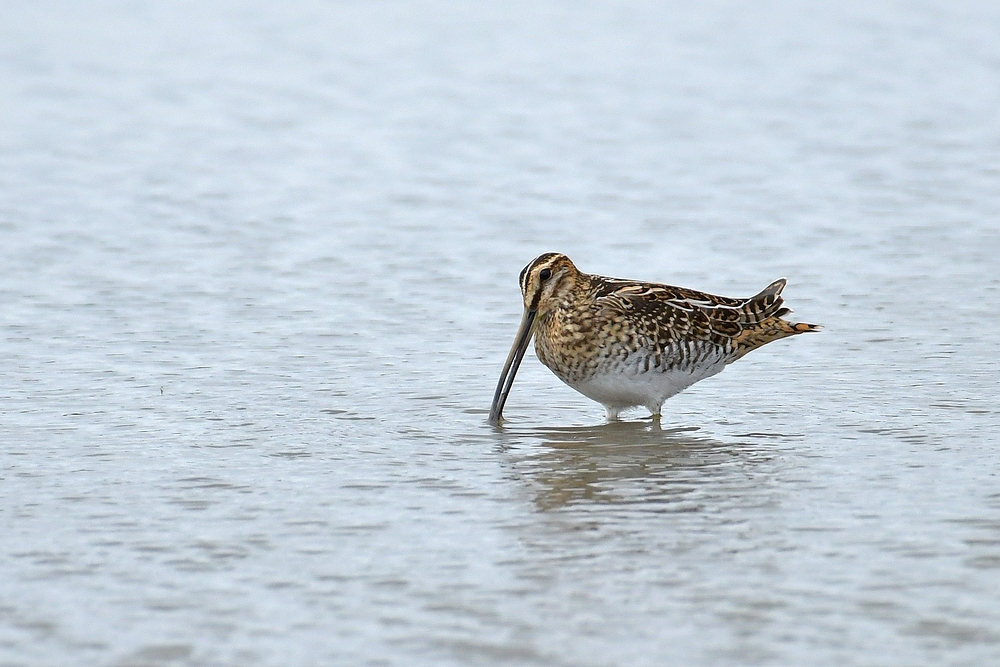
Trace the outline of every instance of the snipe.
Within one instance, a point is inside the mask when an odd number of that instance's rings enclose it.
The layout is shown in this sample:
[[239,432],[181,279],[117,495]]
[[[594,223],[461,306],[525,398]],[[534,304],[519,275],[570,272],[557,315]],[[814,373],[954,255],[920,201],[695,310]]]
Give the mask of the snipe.
[[525,312],[498,383],[488,419],[493,423],[501,423],[503,408],[522,358],[533,335],[538,359],[571,387],[605,406],[609,420],[615,420],[623,409],[643,405],[658,417],[664,401],[695,383],[716,374],[751,351],[780,338],[820,330],[818,325],[790,322],[782,318],[792,311],[784,307],[781,292],[787,281],[779,279],[754,296],[746,299],[721,297],[689,289],[592,275],[580,272],[566,255],[546,252],[527,265],[519,276]]

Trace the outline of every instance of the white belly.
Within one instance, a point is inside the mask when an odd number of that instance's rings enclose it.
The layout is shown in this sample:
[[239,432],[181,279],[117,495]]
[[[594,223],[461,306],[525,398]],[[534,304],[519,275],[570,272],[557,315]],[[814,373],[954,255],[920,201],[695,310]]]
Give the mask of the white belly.
[[652,369],[646,371],[634,366],[621,366],[595,372],[585,379],[571,381],[563,379],[567,384],[584,395],[604,405],[607,410],[609,419],[616,419],[621,410],[636,406],[644,406],[657,416],[664,401],[695,383],[720,372],[727,364],[721,359],[689,369],[674,368],[662,370]]

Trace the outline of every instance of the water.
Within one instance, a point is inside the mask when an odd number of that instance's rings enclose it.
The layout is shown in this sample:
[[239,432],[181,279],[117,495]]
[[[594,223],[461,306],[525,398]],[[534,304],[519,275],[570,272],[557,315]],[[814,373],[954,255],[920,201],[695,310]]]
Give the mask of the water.
[[[996,46],[1000,10],[992,3],[657,3],[108,3],[8,2],[0,19],[0,527],[0,663],[6,667],[61,665],[980,665],[1000,663],[1000,510],[996,315],[1000,302],[1000,66]],[[666,403],[660,430],[639,410],[621,424],[604,425],[603,409],[563,386],[528,353],[498,432],[484,423],[494,387],[520,315],[516,275],[534,255],[564,251],[585,271],[678,284],[739,297],[787,275],[787,303],[825,332],[775,343]]]

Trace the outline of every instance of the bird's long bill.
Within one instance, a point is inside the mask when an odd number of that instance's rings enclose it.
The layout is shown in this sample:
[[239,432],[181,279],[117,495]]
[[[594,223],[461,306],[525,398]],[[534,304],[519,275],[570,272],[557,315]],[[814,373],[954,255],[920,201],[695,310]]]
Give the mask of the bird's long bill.
[[502,419],[502,411],[519,366],[533,334],[536,311],[525,308],[523,316],[514,343],[507,358],[501,375],[498,382],[489,415],[489,421],[493,424],[499,424]]

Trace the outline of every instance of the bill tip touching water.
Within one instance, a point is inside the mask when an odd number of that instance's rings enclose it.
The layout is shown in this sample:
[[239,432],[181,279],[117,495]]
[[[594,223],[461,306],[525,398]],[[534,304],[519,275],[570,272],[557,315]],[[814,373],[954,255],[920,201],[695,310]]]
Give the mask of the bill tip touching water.
[[567,385],[604,406],[609,420],[616,420],[623,409],[642,405],[657,417],[665,400],[701,380],[710,377],[749,352],[775,340],[821,329],[818,325],[791,322],[783,318],[792,311],[784,306],[781,293],[787,282],[781,277],[750,298],[729,298],[661,284],[611,278],[583,273],[562,253],[544,253],[528,264],[519,276],[524,308],[521,322],[497,384],[488,421],[496,425],[503,421],[502,411],[522,359],[533,337],[537,358]]

